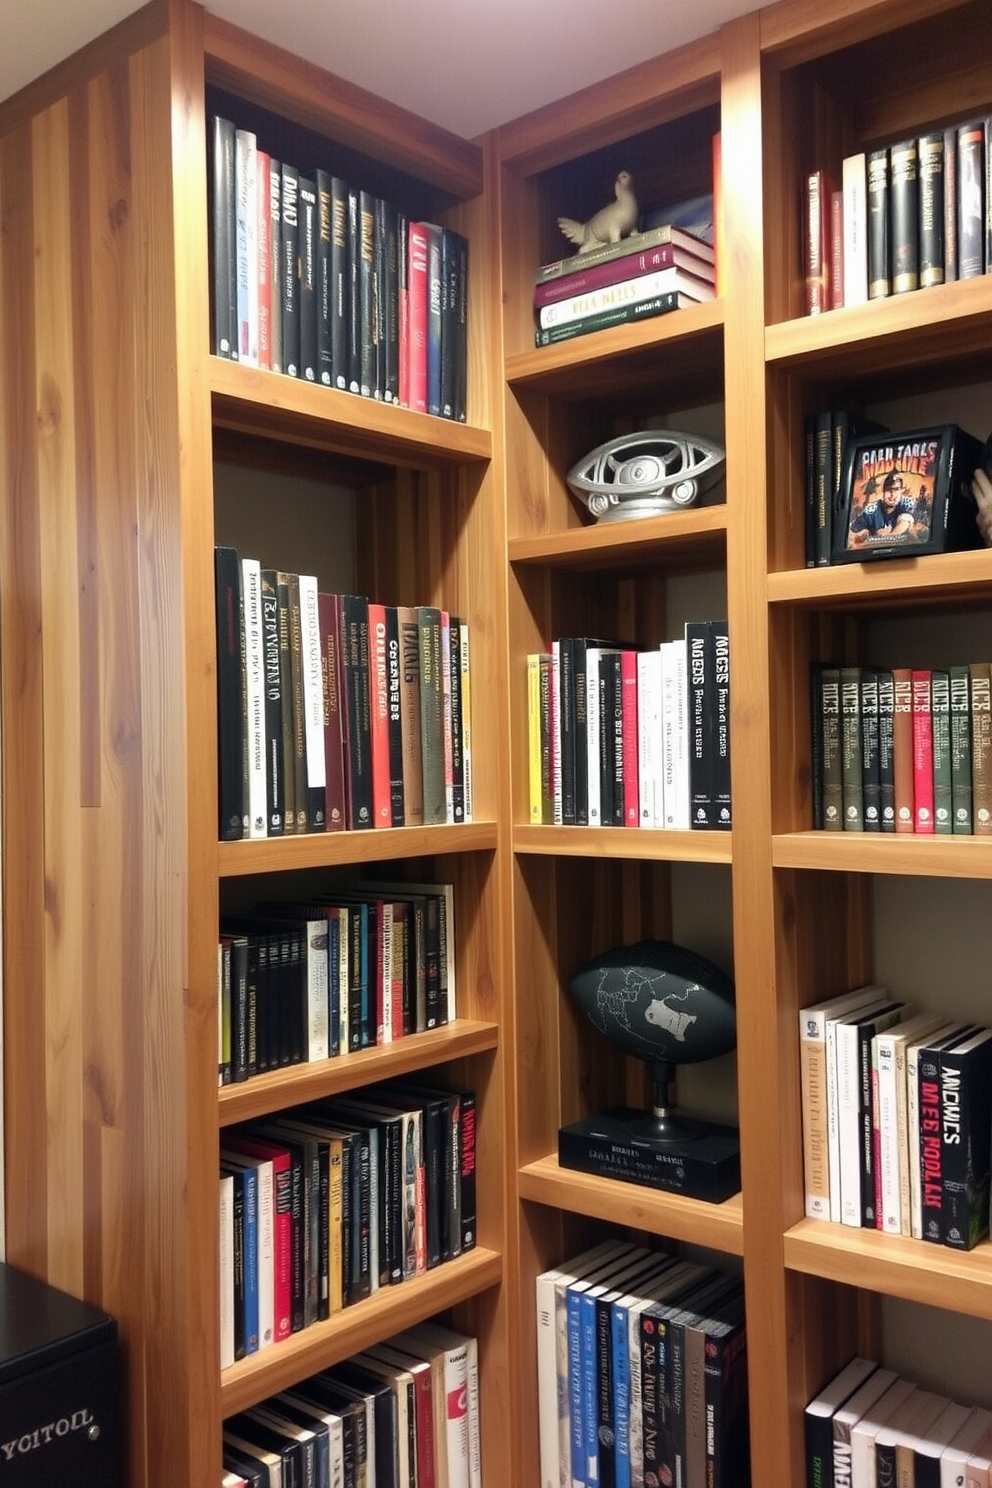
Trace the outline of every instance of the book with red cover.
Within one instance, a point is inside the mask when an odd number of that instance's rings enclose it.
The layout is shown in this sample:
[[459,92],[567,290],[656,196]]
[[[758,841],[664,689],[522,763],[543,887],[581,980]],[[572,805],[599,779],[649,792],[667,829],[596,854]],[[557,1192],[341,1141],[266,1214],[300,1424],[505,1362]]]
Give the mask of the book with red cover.
[[273,1296],[273,1342],[278,1342],[290,1336],[292,1329],[292,1265],[291,1162],[289,1148],[236,1131],[225,1131],[224,1142],[230,1149],[273,1164],[273,1261],[274,1273]]
[[339,831],[347,828],[347,799],[344,765],[344,719],[341,694],[341,643],[340,608],[337,595],[318,592],[318,616],[320,632],[325,758],[325,830]]
[[536,284],[533,307],[538,310],[547,305],[660,270],[675,267],[709,283],[714,284],[714,268],[712,262],[694,252],[691,247],[668,242],[646,250],[578,269],[559,277]]
[[931,672],[927,669],[914,669],[912,673],[913,773],[914,831],[918,834],[934,834],[934,819],[933,740],[931,705]]
[[410,222],[408,236],[407,289],[408,311],[408,401],[411,410],[427,412],[428,274],[430,239],[429,226],[422,222]]
[[392,826],[390,757],[389,740],[389,696],[386,613],[384,604],[369,602],[369,615],[370,725],[371,723],[373,825],[378,828]]
[[257,254],[258,338],[258,366],[270,370],[272,365],[271,318],[272,295],[271,288],[271,224],[269,178],[270,174],[270,155],[259,148],[256,152],[256,170],[258,222],[256,236]]

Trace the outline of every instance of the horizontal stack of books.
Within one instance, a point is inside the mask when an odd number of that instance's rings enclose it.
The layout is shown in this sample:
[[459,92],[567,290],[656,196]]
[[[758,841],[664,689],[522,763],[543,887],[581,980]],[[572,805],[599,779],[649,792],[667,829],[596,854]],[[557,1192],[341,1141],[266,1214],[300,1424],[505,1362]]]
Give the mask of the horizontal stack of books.
[[656,315],[715,298],[715,254],[713,244],[697,233],[671,222],[663,222],[614,243],[603,245],[542,266],[538,269],[534,297],[536,346],[544,346],[601,329]]
[[447,226],[411,219],[400,207],[321,168],[306,172],[273,158],[254,133],[216,116],[211,127],[210,216],[212,343],[213,354],[311,382],[459,421],[466,419],[467,239]]

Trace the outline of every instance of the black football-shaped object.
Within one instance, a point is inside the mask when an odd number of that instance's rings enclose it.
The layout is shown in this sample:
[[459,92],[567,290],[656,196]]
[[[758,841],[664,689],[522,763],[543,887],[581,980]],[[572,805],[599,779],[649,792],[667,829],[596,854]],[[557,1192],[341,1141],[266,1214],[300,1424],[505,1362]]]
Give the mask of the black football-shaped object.
[[582,965],[570,978],[570,996],[598,1030],[626,1053],[650,1062],[677,1065],[704,1061],[729,1052],[736,1044],[734,989],[731,979],[708,959],[673,942],[648,940],[612,949]]

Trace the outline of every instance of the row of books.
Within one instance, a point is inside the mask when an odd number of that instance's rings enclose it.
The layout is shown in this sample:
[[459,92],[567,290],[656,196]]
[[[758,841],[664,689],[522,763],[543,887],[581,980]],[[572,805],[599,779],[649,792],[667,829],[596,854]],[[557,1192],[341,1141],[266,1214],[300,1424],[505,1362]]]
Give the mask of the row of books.
[[814,314],[883,297],[981,275],[992,270],[992,115],[976,118],[887,145],[852,154],[843,160],[840,184],[823,168],[809,173],[805,185],[805,284],[807,313]]
[[544,265],[535,288],[534,307],[539,345],[582,334],[634,317],[659,312],[647,309],[674,295],[680,303],[698,303],[715,298],[714,247],[678,224],[667,223],[640,233],[636,233],[607,248],[580,253],[562,262],[562,273],[552,276]]
[[395,205],[320,168],[304,171],[270,156],[254,134],[217,115],[211,125],[210,226],[213,350],[215,354],[312,382],[464,422],[466,416],[467,240],[451,228],[412,219]]
[[536,1295],[540,1470],[541,1488],[596,1488],[607,1483],[619,1488],[646,1483],[746,1488],[749,1481],[746,1341],[741,1280],[704,1265],[675,1259],[619,1240],[610,1240],[536,1277]]
[[842,520],[847,472],[848,441],[873,432],[883,433],[881,424],[853,411],[840,407],[820,410],[806,416],[804,425],[805,473],[804,505],[805,515],[805,561],[807,567],[830,565],[833,560],[834,532]]
[[464,620],[437,607],[386,606],[361,596],[319,592],[316,577],[272,569],[230,547],[215,548],[218,675],[219,829],[222,841],[300,833],[463,822],[472,818],[469,632]]
[[272,902],[247,915],[224,916],[218,948],[218,1084],[240,1083],[266,1071],[328,1059],[452,1023],[456,1015],[453,885],[375,882],[294,902]]
[[221,1133],[219,1207],[221,1231],[221,1368],[275,1344],[391,1285],[400,1284],[474,1248],[476,1235],[475,1094],[397,1083],[376,1086]]
[[992,1028],[956,1021],[890,997],[883,988],[869,983],[831,1001],[811,1005],[799,1012],[806,1207],[806,1216],[913,1237],[968,1251],[989,1233],[990,1164],[992,1160]]
[[992,833],[992,674],[988,661],[937,668],[879,668],[814,663],[812,695],[813,819],[817,829],[900,833],[984,835]]
[[482,1488],[478,1339],[435,1322],[424,1322],[375,1345],[225,1420],[221,1488],[358,1488],[374,1482],[376,1488]]
[[804,1417],[807,1488],[889,1488],[897,1483],[915,1484],[917,1488],[957,1488],[988,1483],[992,1466],[992,1412],[983,1407],[972,1407],[931,1391],[868,1358],[856,1357],[841,1369],[806,1406]]
[[551,651],[527,656],[529,821],[533,824],[619,826],[665,829],[729,829],[732,818],[730,791],[730,674],[728,629],[725,621],[687,621],[683,636],[650,649],[588,637],[564,637],[553,642]]

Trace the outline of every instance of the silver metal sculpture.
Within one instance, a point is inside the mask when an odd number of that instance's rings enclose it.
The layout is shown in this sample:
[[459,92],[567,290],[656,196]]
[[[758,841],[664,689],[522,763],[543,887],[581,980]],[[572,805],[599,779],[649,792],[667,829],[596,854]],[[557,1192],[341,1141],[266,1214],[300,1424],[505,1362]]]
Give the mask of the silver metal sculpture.
[[595,520],[606,521],[656,515],[691,507],[721,478],[726,452],[714,442],[698,435],[667,430],[630,433],[598,446],[575,465],[566,477],[570,489],[586,506]]

